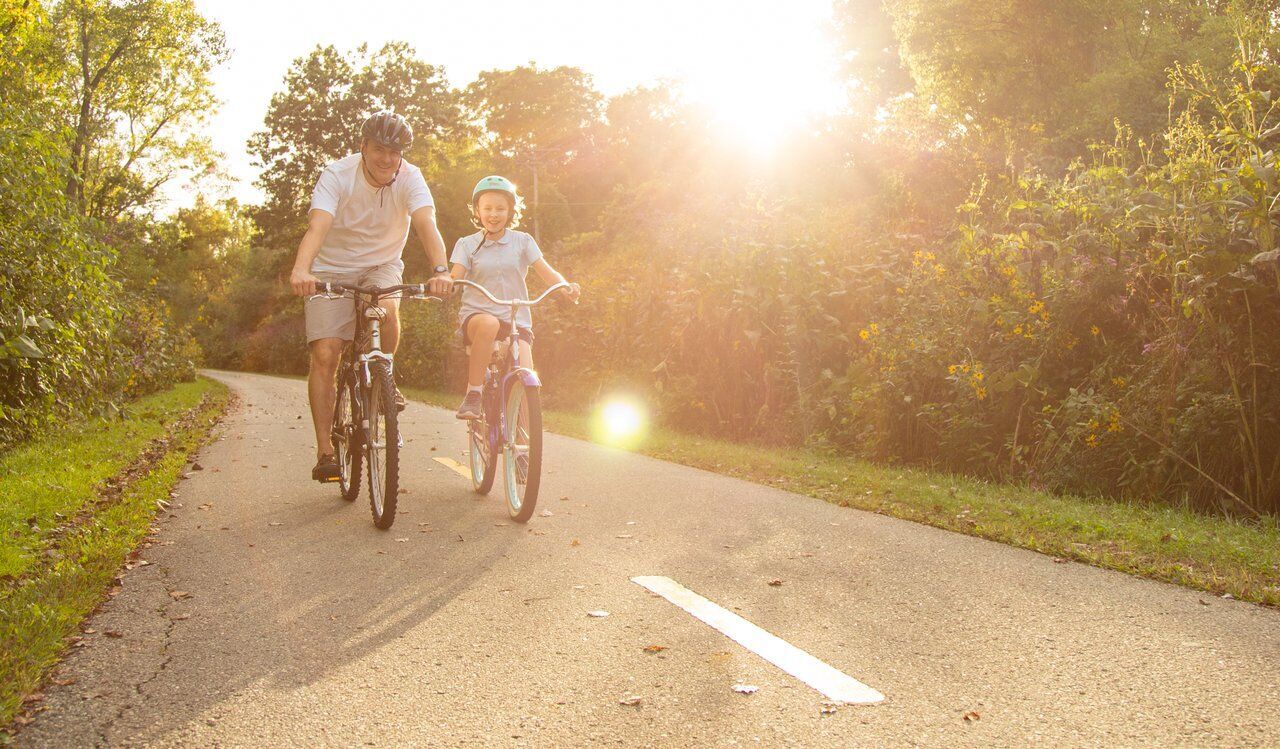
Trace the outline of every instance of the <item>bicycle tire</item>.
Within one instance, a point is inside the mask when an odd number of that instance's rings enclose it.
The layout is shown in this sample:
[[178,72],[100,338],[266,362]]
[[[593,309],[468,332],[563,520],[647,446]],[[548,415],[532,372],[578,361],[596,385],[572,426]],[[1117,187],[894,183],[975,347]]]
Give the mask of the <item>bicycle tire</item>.
[[[539,489],[542,457],[542,422],[540,406],[539,388],[527,386],[516,377],[508,390],[504,411],[503,440],[504,484],[509,514],[516,522],[525,523],[532,517],[536,504]],[[522,483],[519,458],[521,452],[528,457]],[[521,415],[525,416],[526,426],[520,427]]]
[[357,400],[354,396],[355,383],[352,376],[353,370],[348,363],[342,370],[343,374],[338,379],[332,433],[331,437],[336,459],[340,467],[339,484],[340,494],[345,501],[352,502],[359,497],[363,464],[359,424],[359,418]]
[[398,490],[398,454],[399,450],[398,411],[394,401],[395,387],[390,366],[384,362],[376,362],[371,365],[371,385],[366,409],[369,425],[368,437],[365,441],[364,448],[366,458],[371,511],[375,527],[384,530],[391,528],[395,518]]

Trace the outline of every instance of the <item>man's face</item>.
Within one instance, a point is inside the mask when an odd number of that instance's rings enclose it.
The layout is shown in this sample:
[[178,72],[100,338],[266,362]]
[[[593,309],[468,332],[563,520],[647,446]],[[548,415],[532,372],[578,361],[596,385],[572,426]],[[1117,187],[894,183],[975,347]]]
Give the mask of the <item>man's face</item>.
[[400,163],[401,157],[400,151],[390,148],[371,140],[365,140],[362,145],[362,152],[366,166],[375,180],[380,183],[388,183],[395,175]]

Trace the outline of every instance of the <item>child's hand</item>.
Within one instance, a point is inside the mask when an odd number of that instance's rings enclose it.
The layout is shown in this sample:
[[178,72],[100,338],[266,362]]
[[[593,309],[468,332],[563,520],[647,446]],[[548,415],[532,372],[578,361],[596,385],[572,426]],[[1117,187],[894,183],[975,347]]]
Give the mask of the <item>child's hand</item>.
[[562,290],[562,293],[571,301],[576,304],[577,304],[581,294],[581,288],[579,284],[575,283],[570,283],[568,287]]

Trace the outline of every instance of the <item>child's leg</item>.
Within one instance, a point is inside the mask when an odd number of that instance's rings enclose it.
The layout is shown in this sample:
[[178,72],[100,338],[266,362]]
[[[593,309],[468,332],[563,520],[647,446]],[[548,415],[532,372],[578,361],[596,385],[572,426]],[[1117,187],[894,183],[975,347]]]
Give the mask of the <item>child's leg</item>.
[[485,373],[492,356],[493,347],[499,328],[499,321],[494,315],[479,313],[468,318],[466,334],[470,344],[468,378],[469,386],[476,388],[483,386]]

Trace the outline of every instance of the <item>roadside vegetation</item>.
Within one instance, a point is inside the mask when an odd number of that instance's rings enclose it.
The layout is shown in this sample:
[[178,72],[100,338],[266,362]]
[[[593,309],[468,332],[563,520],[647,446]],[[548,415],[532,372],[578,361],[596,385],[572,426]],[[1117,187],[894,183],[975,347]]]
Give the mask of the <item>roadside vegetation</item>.
[[24,708],[39,709],[38,688],[46,673],[75,641],[81,621],[105,600],[122,567],[148,535],[156,515],[193,452],[205,442],[231,397],[225,386],[204,378],[130,402],[116,415],[63,424],[41,438],[0,455],[0,727],[10,724]]
[[[1280,607],[1280,523],[1274,518],[1257,521],[1211,516],[1188,507],[1049,493],[1010,483],[988,481],[936,471],[889,467],[823,450],[760,446],[689,434],[658,426],[631,448],[640,454],[780,488],[837,504],[916,522],[1040,552],[1063,562],[1070,560],[1201,590],[1206,593]],[[543,415],[547,430],[579,439],[608,442],[590,415],[548,410]],[[409,388],[407,396],[443,408],[457,408],[457,394]]]

